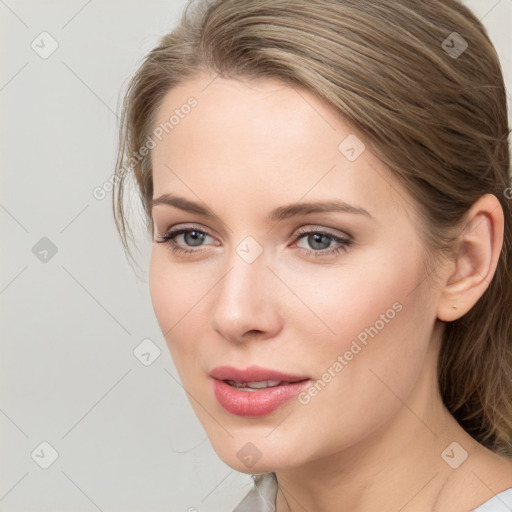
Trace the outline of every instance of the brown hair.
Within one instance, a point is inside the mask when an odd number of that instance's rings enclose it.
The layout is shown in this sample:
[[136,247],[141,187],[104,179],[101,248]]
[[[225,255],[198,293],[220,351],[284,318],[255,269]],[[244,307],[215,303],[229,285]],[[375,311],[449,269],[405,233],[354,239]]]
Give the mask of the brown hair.
[[328,102],[363,135],[372,152],[386,164],[415,201],[428,262],[436,262],[439,256],[449,254],[469,208],[482,194],[491,193],[498,197],[505,215],[504,241],[495,275],[476,305],[458,320],[447,323],[438,364],[439,386],[444,403],[463,428],[483,445],[502,455],[512,456],[512,210],[504,190],[510,190],[510,162],[506,94],[498,57],[484,27],[473,13],[456,0],[391,0],[210,0],[187,6],[179,26],[161,39],[159,44],[147,55],[130,82],[124,98],[114,193],[114,218],[126,250],[130,236],[123,199],[126,178],[135,177],[148,228],[153,233],[150,205],[153,192],[151,155],[139,153],[150,137],[155,115],[168,90],[207,71],[228,78],[276,78],[287,84],[306,87]]

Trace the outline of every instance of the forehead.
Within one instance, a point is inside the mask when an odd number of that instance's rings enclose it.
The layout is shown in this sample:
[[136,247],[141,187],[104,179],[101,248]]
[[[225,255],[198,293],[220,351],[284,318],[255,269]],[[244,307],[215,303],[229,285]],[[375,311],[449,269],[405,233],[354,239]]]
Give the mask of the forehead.
[[154,129],[161,128],[151,155],[155,196],[168,192],[181,192],[191,198],[191,192],[218,202],[217,207],[227,200],[234,201],[237,196],[261,204],[297,201],[301,199],[335,198],[358,204],[371,211],[387,214],[394,212],[402,214],[410,199],[381,161],[376,158],[364,142],[364,138],[329,105],[307,89],[288,85],[273,79],[237,80],[202,76],[184,83],[168,92],[155,117]]

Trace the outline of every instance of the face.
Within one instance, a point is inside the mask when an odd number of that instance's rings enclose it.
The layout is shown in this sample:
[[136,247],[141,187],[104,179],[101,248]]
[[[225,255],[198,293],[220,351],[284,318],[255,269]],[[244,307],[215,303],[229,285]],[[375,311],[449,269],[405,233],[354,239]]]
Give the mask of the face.
[[155,203],[152,210],[155,233],[150,269],[150,290],[154,310],[180,377],[196,413],[217,453],[230,466],[248,474],[300,467],[363,442],[394,419],[403,403],[394,396],[409,397],[425,364],[434,321],[437,296],[425,279],[424,249],[415,226],[416,219],[406,192],[398,186],[389,170],[364,145],[364,138],[313,93],[268,79],[247,82],[202,76],[169,91],[158,112],[155,129],[176,115],[171,128],[160,132],[152,152]]

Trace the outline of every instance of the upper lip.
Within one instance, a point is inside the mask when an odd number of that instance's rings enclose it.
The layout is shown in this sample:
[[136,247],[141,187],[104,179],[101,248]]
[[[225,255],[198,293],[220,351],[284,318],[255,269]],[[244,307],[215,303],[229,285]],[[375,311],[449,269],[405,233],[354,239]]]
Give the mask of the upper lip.
[[218,380],[228,380],[236,382],[251,382],[270,381],[268,380],[283,382],[295,382],[309,379],[309,377],[284,373],[276,370],[268,369],[257,366],[250,366],[244,369],[241,369],[228,366],[220,366],[213,369],[210,373],[211,377]]

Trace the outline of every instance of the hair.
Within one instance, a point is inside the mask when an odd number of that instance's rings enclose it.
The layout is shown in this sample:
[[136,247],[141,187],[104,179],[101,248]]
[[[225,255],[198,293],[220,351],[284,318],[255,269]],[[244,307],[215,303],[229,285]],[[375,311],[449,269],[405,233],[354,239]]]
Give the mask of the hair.
[[[233,79],[276,78],[286,85],[305,87],[324,100],[362,134],[371,151],[385,163],[413,200],[425,249],[425,260],[436,266],[441,257],[452,253],[469,208],[485,193],[494,194],[500,202],[505,216],[503,245],[493,279],[474,307],[459,319],[446,323],[438,363],[439,390],[444,403],[460,425],[482,445],[504,456],[512,456],[512,212],[510,202],[510,158],[506,92],[498,56],[482,23],[459,0],[397,0],[386,2],[375,0],[202,0],[193,5],[189,2],[178,27],[160,39],[159,44],[146,55],[125,91],[113,194],[113,208],[116,225],[126,251],[132,239],[123,204],[123,192],[128,176],[135,179],[148,230],[154,234],[150,208],[153,191],[151,153],[141,151],[151,136],[156,114],[169,90],[205,73]],[[458,55],[449,49],[464,49],[464,40],[468,47]]]

